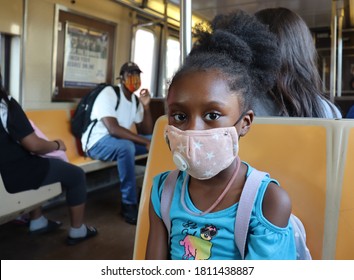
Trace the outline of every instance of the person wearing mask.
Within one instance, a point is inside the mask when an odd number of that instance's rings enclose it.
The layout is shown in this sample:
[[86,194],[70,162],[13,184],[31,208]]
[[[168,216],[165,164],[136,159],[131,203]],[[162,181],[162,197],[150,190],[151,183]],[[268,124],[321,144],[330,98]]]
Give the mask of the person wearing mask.
[[[179,171],[177,178],[174,183],[169,212],[170,227],[165,226],[162,209],[164,204],[161,200],[167,184],[170,171],[160,173],[154,177],[150,198],[149,217],[149,234],[145,259],[156,260],[170,259],[175,260],[236,260],[240,259],[255,260],[261,259],[265,260],[296,259],[296,247],[293,228],[289,222],[291,211],[291,200],[286,191],[278,185],[277,181],[267,176],[262,179],[252,207],[252,211],[244,253],[235,244],[235,219],[241,195],[244,189],[247,179],[255,169],[238,157],[239,139],[247,135],[255,115],[252,110],[252,97],[255,92],[267,92],[273,85],[280,62],[276,41],[273,34],[252,16],[240,11],[228,14],[218,15],[213,19],[210,29],[196,28],[196,42],[181,68],[177,72],[173,78],[168,91],[167,101],[168,113],[168,124],[165,129],[165,137]],[[217,27],[224,24],[230,27],[226,30]]]
[[[122,65],[119,78],[118,93],[110,86],[104,88],[97,97],[94,103],[91,114],[91,119],[98,119],[91,131],[90,125],[81,138],[82,147],[86,149],[87,156],[104,161],[116,161],[119,175],[122,207],[122,214],[126,222],[132,224],[137,224],[138,204],[135,171],[135,155],[146,154],[149,150],[153,124],[149,106],[151,98],[148,89],[139,89],[141,85],[140,73],[142,72],[137,64],[133,62],[128,62]],[[130,129],[133,124],[136,125],[138,134],[134,133]]]

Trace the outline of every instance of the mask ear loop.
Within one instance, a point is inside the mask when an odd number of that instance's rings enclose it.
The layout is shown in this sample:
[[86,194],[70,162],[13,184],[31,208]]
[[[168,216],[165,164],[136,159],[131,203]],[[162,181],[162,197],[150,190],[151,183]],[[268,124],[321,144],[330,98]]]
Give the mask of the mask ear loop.
[[248,112],[244,111],[237,120],[233,126],[236,126],[246,114]]
[[[235,126],[238,124],[247,113],[245,110],[240,116],[236,122],[233,126],[235,127],[236,130],[237,131],[237,130]],[[237,132],[238,136],[239,140],[241,136],[240,136],[238,132]]]
[[193,211],[189,209],[185,202],[185,198],[186,184],[189,178],[189,175],[187,174],[184,180],[181,192],[180,201],[185,211],[192,215],[197,216],[203,216],[207,214],[213,210],[220,202],[225,196],[231,187],[233,183],[235,180],[240,168],[241,162],[239,157],[237,157],[236,160],[236,166],[235,171],[224,190],[223,191],[213,204],[206,211],[199,213],[193,212]]

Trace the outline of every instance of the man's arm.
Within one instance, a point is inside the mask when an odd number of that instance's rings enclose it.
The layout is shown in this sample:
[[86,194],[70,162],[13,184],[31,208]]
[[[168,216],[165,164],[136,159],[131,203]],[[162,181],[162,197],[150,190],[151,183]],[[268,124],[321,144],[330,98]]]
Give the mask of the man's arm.
[[105,117],[101,119],[103,120],[102,121],[106,127],[110,135],[111,135],[118,138],[130,140],[138,144],[149,146],[150,142],[150,140],[140,136],[135,133],[134,133],[128,129],[124,128],[125,127],[120,126],[116,118],[112,117]]

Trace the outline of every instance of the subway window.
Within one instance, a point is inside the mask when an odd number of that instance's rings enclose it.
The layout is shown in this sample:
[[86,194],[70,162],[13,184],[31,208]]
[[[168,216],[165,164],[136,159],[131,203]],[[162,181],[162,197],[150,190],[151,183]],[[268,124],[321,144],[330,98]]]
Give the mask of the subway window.
[[153,72],[155,60],[155,48],[156,40],[154,35],[152,31],[145,29],[138,29],[135,36],[135,42],[133,52],[133,58],[134,62],[138,64],[140,68],[143,72],[141,76],[142,88],[148,88],[153,96]]
[[168,83],[169,83],[178,69],[180,65],[180,44],[179,40],[173,37],[169,37],[167,41],[167,45],[166,66],[166,78]]
[[5,42],[4,35],[0,33],[0,66],[2,78],[3,86],[5,86],[6,89],[7,87],[6,78],[7,72],[6,74],[7,67],[5,67]]
[[20,97],[20,82],[19,84],[20,78],[20,37],[8,34],[0,33],[0,66],[2,78],[3,85],[7,91],[9,91],[14,98],[20,102],[21,102]]

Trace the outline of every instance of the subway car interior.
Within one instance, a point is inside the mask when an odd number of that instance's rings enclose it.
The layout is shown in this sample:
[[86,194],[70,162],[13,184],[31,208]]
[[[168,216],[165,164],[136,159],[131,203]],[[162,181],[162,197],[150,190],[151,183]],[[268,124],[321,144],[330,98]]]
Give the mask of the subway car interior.
[[[0,176],[0,256],[2,260],[133,260],[144,259],[149,228],[148,215],[149,194],[153,177],[160,172],[175,168],[163,135],[163,127],[167,124],[165,100],[170,81],[193,46],[193,26],[210,21],[217,15],[240,9],[250,14],[266,8],[285,7],[299,14],[310,28],[318,54],[318,70],[322,80],[322,90],[341,112],[343,119],[322,120],[313,118],[255,118],[253,131],[241,144],[240,155],[260,169],[266,168],[289,187],[288,191],[293,201],[293,210],[304,222],[307,231],[308,245],[314,259],[354,259],[354,208],[352,204],[354,197],[354,121],[350,119],[350,109],[354,104],[354,0],[99,0],[0,0],[0,67],[4,87],[23,108],[28,118],[34,122],[50,140],[63,139],[67,148],[66,155],[69,162],[85,170],[87,185],[86,221],[99,229],[97,237],[74,246],[66,246],[65,240],[70,223],[68,209],[65,202],[65,192],[58,183],[51,185],[41,192],[34,190],[16,194],[7,193]],[[141,69],[141,87],[149,89],[151,99],[150,108],[154,125],[153,139],[149,153],[135,157],[135,172],[140,204],[137,225],[126,223],[121,215],[120,183],[116,163],[90,159],[84,155],[80,142],[70,131],[70,119],[80,99],[99,83],[118,84],[121,66],[128,61],[134,61]],[[49,234],[34,237],[28,234],[28,212],[43,204],[43,211],[50,219],[63,221],[61,229]],[[266,154],[267,150],[273,154],[271,160]]]

